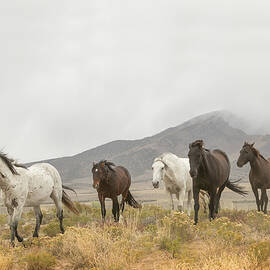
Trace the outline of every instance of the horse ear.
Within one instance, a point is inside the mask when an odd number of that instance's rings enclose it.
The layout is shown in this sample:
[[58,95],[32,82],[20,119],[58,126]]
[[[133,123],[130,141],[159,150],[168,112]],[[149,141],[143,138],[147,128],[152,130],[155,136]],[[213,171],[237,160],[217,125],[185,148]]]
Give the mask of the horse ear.
[[255,143],[255,142],[251,144],[251,147],[253,147]]
[[92,165],[93,165],[93,168],[96,164],[94,161]]
[[189,147],[190,150],[192,145],[192,144],[190,142]]
[[199,148],[202,149],[204,143],[203,140],[199,140]]

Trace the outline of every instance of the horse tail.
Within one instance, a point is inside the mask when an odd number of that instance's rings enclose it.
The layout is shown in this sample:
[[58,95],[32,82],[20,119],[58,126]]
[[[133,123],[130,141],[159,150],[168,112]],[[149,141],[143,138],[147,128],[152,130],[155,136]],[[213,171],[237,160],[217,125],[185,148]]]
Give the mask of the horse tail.
[[[71,211],[75,214],[78,215],[79,215],[79,210],[78,210],[73,202],[66,192],[63,189],[62,191],[62,201],[65,206]],[[72,191],[76,193],[74,190],[63,185],[62,187],[65,189],[71,190]]]
[[134,208],[140,208],[142,207],[141,204],[138,203],[131,194],[129,190],[127,196],[127,197],[125,201],[131,206]]
[[66,189],[71,191],[75,193],[77,195],[76,191],[73,189],[67,186],[63,185],[62,184],[62,189]]
[[237,180],[233,182],[231,182],[228,180],[226,184],[226,187],[235,192],[243,196],[247,195],[249,193],[243,189],[244,188],[240,186],[236,184],[236,183],[240,181],[242,179],[238,179],[240,180]]

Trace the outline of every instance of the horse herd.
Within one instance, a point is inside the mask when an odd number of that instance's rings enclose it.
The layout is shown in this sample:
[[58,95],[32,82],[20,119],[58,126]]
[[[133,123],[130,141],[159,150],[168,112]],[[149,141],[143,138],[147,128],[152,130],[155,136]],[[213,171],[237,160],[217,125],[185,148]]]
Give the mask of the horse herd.
[[[171,153],[165,153],[154,159],[152,166],[153,174],[152,183],[154,188],[158,188],[160,181],[164,181],[165,188],[169,195],[172,209],[174,209],[173,194],[178,200],[178,210],[183,212],[184,198],[187,193],[187,212],[190,216],[192,197],[194,201],[194,224],[198,223],[199,197],[209,196],[209,220],[214,219],[219,209],[219,204],[222,192],[226,187],[243,196],[248,193],[234,182],[230,181],[230,162],[226,153],[218,149],[210,150],[205,148],[202,140],[197,140],[189,145],[188,158],[180,158]],[[36,224],[33,237],[37,237],[43,216],[40,208],[48,199],[52,199],[56,206],[61,232],[64,233],[63,223],[63,212],[62,203],[78,216],[78,210],[64,189],[75,191],[67,186],[62,185],[61,177],[56,169],[48,163],[38,163],[27,168],[11,159],[5,154],[0,152],[0,187],[3,193],[4,203],[7,209],[11,234],[11,243],[14,247],[15,236],[19,242],[23,241],[17,230],[23,207],[33,207],[36,218]],[[140,208],[141,206],[130,193],[131,177],[127,169],[121,166],[116,166],[111,162],[103,160],[98,163],[93,163],[92,169],[93,181],[93,186],[97,191],[101,207],[102,220],[106,217],[105,198],[112,198],[112,211],[115,221],[118,222],[126,203],[135,208]],[[270,188],[270,159],[266,160],[252,144],[245,143],[242,148],[236,166],[241,167],[249,162],[251,168],[249,176],[250,183],[255,196],[258,211],[263,211],[266,215],[268,200],[266,190]],[[119,207],[118,200],[118,195],[123,196]],[[258,189],[261,189],[261,198],[259,198]]]

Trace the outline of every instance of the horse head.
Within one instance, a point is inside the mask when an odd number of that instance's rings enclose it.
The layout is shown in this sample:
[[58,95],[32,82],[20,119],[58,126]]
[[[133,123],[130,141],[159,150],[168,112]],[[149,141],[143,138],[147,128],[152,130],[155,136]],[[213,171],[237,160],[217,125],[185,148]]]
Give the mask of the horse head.
[[196,178],[198,174],[198,170],[202,162],[202,152],[204,143],[203,140],[197,140],[190,144],[189,145],[189,152],[188,154],[190,166],[190,175],[192,178]]
[[160,181],[163,180],[165,172],[168,166],[167,165],[162,159],[157,159],[159,158],[155,159],[153,165],[152,163],[152,168],[153,174],[152,183],[154,188],[158,188],[159,186]]
[[113,171],[115,170],[111,167],[116,165],[113,163],[106,160],[103,160],[98,163],[93,163],[92,171],[93,177],[93,188],[98,189],[102,181],[103,182],[109,183],[109,176],[111,171]]
[[250,144],[246,142],[245,142],[240,152],[240,155],[237,161],[237,166],[239,167],[243,167],[246,163],[254,160],[255,156],[259,157],[259,153],[258,150],[253,147],[255,143]]

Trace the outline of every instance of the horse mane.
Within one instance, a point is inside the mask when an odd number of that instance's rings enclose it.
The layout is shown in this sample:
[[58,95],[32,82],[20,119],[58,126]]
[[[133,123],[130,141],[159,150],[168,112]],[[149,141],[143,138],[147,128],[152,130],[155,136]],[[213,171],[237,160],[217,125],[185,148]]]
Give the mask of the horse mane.
[[[12,173],[12,174],[16,175],[20,175],[19,174],[16,170],[15,166],[18,167],[20,166],[16,166],[15,160],[12,159],[7,156],[8,155],[2,152],[0,152],[0,157],[5,164],[10,170]],[[19,165],[18,163],[17,165]]]
[[112,168],[112,166],[116,166],[114,163],[106,160],[102,160],[97,164],[95,165],[101,165],[99,164],[104,163],[105,166],[110,170],[114,172],[115,172],[114,168]]
[[268,160],[261,154],[260,154],[259,150],[258,150],[254,147],[254,143],[252,144],[247,143],[249,142],[245,142],[243,147],[247,146],[250,147],[250,148],[258,159],[260,157],[263,159],[266,161]]
[[197,140],[190,144],[191,147],[194,147],[199,146],[199,148],[203,148],[204,144],[203,140],[199,139],[201,140]]

